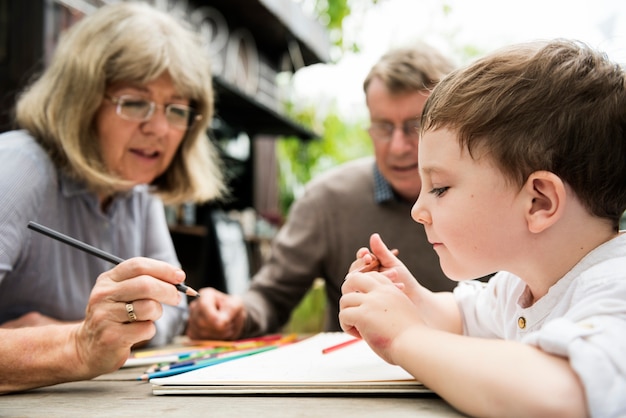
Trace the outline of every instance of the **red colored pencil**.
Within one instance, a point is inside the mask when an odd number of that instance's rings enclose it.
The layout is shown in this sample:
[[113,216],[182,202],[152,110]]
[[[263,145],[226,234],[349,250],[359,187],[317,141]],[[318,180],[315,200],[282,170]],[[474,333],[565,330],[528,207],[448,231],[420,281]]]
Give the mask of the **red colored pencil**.
[[345,341],[341,343],[328,347],[324,348],[322,351],[323,354],[327,354],[337,350],[345,347],[361,340],[360,338],[353,338],[353,339]]

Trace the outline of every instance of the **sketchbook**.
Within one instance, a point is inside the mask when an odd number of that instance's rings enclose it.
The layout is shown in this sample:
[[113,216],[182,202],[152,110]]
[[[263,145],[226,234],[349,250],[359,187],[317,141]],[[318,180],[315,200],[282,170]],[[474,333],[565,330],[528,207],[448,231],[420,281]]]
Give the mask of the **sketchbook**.
[[154,395],[183,394],[213,395],[236,394],[248,395],[261,394],[402,394],[432,392],[400,367],[389,364],[382,359],[362,340],[323,355],[322,349],[353,339],[350,335],[343,333],[320,333],[301,341],[248,357],[195,370],[190,372],[168,377],[151,379],[152,389]]

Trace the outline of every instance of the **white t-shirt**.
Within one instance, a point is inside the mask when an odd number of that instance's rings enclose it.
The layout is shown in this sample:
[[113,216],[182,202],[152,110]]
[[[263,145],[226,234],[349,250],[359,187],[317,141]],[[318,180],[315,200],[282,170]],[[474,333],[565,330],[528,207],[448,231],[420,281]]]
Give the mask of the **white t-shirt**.
[[626,417],[626,234],[622,234],[593,250],[550,288],[547,294],[529,307],[527,286],[520,278],[507,272],[498,272],[487,284],[475,281],[463,282],[453,291],[461,312],[464,323],[464,333],[471,336],[514,340],[533,345],[549,353],[569,358],[572,369],[577,373],[585,388],[589,411],[593,417]]

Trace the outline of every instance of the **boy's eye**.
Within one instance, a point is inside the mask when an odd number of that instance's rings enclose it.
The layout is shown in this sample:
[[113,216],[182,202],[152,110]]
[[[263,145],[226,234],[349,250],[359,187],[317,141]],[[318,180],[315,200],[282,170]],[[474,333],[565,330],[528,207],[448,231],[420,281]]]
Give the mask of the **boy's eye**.
[[440,188],[435,188],[431,189],[429,193],[430,193],[438,197],[444,194],[449,188],[450,187],[438,187]]

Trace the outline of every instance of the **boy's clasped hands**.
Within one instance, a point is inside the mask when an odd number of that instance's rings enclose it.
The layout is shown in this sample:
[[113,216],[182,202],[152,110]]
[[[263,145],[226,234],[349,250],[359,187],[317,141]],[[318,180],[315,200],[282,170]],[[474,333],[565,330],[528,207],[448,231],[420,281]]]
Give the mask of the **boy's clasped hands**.
[[[425,325],[427,316],[419,302],[428,291],[421,286],[395,254],[385,244],[379,234],[373,234],[370,239],[371,252],[366,248],[360,248],[356,255],[357,259],[351,265],[342,288],[343,295],[340,301],[340,322],[343,330],[354,336],[363,338],[379,355],[389,362],[394,363],[388,351],[389,346],[402,332],[411,327]],[[369,267],[375,265],[374,270]],[[394,309],[390,310],[391,305]]]

